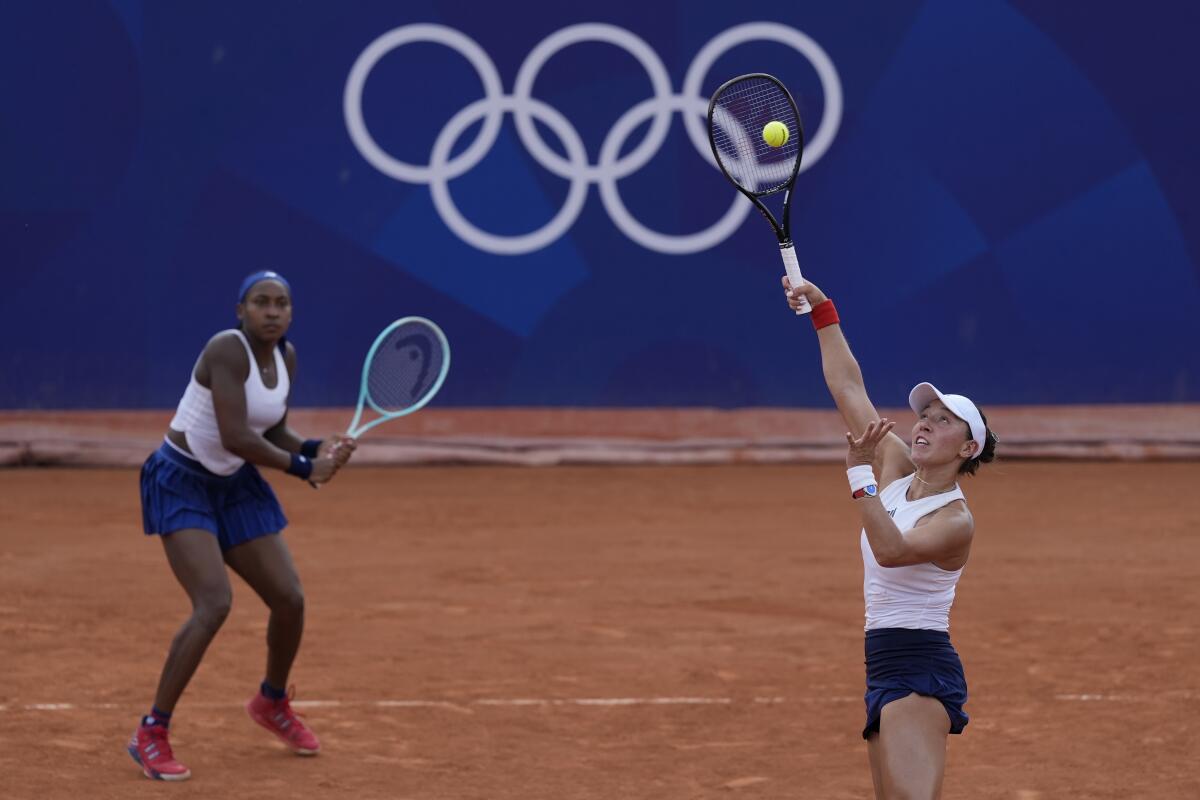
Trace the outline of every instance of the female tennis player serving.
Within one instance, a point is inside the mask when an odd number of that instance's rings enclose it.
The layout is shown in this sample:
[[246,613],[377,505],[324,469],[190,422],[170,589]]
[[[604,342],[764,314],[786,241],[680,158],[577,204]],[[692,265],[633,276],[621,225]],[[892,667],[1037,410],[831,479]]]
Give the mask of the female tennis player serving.
[[785,275],[783,283],[790,307],[800,311],[802,297],[811,305],[813,326],[817,329],[826,383],[847,426],[849,490],[863,520],[860,544],[865,574],[866,724],[864,728],[876,798],[935,798],[940,795],[948,733],[960,734],[969,719],[963,709],[968,695],[962,665],[949,637],[949,612],[974,536],[974,522],[956,478],[994,459],[996,440],[979,408],[965,396],[942,393],[929,383],[918,383],[909,394],[909,405],[919,417],[911,431],[912,448],[891,431],[896,423],[879,417],[865,389],[861,371],[845,339],[833,303],[811,282],[794,289]]
[[166,731],[176,704],[231,607],[231,587],[225,564],[239,574],[270,608],[265,680],[246,706],[249,716],[301,755],[318,753],[319,741],[291,709],[285,686],[301,640],[304,618],[304,595],[289,551],[279,532],[287,523],[277,499],[254,465],[272,467],[316,484],[327,482],[351,456],[357,444],[353,438],[338,435],[325,441],[303,440],[287,426],[287,402],[296,367],[296,349],[284,338],[292,319],[290,286],[280,275],[267,271],[248,275],[240,289],[236,308],[240,327],[214,335],[202,352],[161,447],[146,460],[140,476],[145,534],[161,536],[170,566],[192,603],[192,614],[173,639],[150,713],[141,719],[127,749],[148,778],[184,781],[191,771],[174,759]]

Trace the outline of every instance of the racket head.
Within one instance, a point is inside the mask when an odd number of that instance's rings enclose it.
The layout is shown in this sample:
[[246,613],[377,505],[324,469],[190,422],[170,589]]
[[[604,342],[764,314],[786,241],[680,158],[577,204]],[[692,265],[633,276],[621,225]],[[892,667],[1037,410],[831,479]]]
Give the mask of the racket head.
[[[754,199],[791,188],[799,171],[804,148],[804,131],[796,103],[782,82],[767,73],[752,73],[733,78],[720,86],[711,97],[708,112],[708,129],[710,145],[718,166],[727,179],[740,191]],[[773,147],[764,141],[763,130],[773,120],[786,125],[790,136],[782,146]]]
[[[429,319],[414,316],[401,318],[388,325],[375,339],[364,361],[358,408],[348,434],[356,437],[377,424],[415,412],[429,403],[441,388],[450,367],[450,350],[447,338],[441,329]],[[358,427],[363,410],[368,407],[382,416]]]

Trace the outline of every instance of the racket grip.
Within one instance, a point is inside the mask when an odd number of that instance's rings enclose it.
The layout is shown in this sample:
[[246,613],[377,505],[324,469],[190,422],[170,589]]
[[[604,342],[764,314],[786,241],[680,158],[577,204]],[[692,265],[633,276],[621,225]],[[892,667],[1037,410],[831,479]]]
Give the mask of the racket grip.
[[[780,250],[787,275],[792,286],[797,287],[802,286],[805,282],[802,276],[793,243],[789,242],[780,244]],[[803,295],[800,299],[800,307],[795,311],[799,315],[811,313],[811,306]]]

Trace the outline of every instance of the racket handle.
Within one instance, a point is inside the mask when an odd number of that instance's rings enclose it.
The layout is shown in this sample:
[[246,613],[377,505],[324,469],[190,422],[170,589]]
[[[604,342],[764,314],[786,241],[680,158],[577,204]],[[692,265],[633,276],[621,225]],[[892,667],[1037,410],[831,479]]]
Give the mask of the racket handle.
[[[780,244],[780,250],[787,275],[792,286],[797,287],[802,286],[805,282],[801,274],[798,261],[793,243],[789,241]],[[800,306],[796,311],[797,315],[807,314],[811,312],[811,307],[806,297],[800,296]]]

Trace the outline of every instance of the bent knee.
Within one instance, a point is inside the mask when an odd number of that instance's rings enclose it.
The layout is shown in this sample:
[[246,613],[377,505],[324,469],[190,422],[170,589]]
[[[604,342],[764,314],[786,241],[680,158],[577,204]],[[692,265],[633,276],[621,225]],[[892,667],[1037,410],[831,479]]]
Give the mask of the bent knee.
[[231,592],[215,593],[197,598],[193,612],[193,617],[200,625],[209,630],[215,630],[219,629],[230,613],[232,602]]
[[274,597],[269,605],[272,611],[294,615],[303,615],[305,607],[305,596],[301,587],[296,585]]

